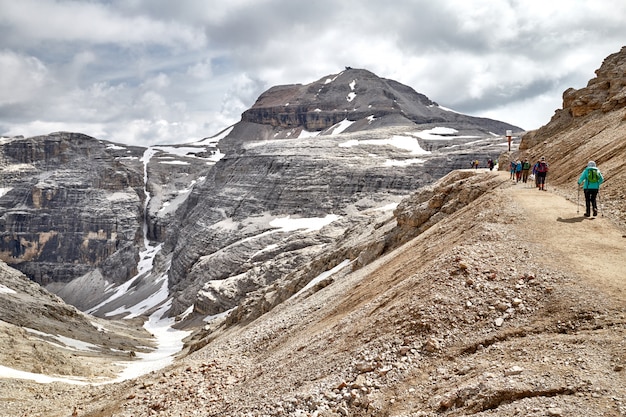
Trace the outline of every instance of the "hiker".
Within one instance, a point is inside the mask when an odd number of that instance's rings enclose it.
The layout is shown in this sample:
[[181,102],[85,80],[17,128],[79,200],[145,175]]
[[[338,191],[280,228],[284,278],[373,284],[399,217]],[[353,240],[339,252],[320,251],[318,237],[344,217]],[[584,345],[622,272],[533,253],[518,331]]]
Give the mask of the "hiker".
[[539,186],[539,179],[537,174],[537,170],[540,162],[539,159],[534,165],[532,169],[532,176],[533,176],[535,180],[535,185],[537,189]]
[[599,189],[604,179],[600,171],[597,167],[595,161],[589,161],[586,167],[581,174],[578,180],[578,185],[583,187],[585,199],[586,210],[584,214],[585,217],[590,217],[590,208],[593,208],[593,216],[597,216],[597,202],[596,200]]
[[530,167],[530,161],[529,163],[528,159],[524,159],[524,160],[522,164],[522,179],[523,183],[527,183],[529,175]]
[[490,171],[492,171],[494,167],[494,163],[492,159],[488,159],[487,164],[489,168]]
[[537,165],[537,173],[536,171],[537,185],[539,189],[540,190],[547,191],[545,187],[545,184],[547,173],[549,169],[548,163],[545,161],[545,157],[541,157],[541,158]]
[[522,170],[522,163],[519,159],[518,161],[517,159],[516,164],[515,172],[516,176],[516,182],[518,182],[521,180]]
[[510,164],[510,179],[514,179],[515,177],[515,173],[516,165],[515,161],[511,161]]

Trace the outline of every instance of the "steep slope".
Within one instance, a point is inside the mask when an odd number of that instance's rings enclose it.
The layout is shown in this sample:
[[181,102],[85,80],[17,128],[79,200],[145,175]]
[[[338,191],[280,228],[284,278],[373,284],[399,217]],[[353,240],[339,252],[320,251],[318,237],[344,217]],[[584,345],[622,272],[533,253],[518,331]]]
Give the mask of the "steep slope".
[[[62,132],[34,138],[1,138],[0,143],[0,205],[3,209],[0,219],[0,258],[75,306],[101,316],[126,314],[148,297],[156,302],[140,311],[145,315],[169,296],[161,283],[169,281],[169,292],[174,301],[171,314],[180,314],[194,306],[198,315],[221,313],[237,305],[246,294],[268,285],[289,270],[297,269],[351,223],[365,221],[364,211],[393,204],[416,189],[439,178],[453,169],[469,166],[469,161],[493,159],[502,151],[502,132],[516,127],[498,121],[471,117],[443,109],[425,96],[397,82],[380,78],[366,70],[348,69],[310,84],[274,87],[261,95],[255,105],[243,114],[241,122],[213,138],[193,144],[139,148],[104,142],[81,134]],[[285,233],[269,223],[286,218],[323,218],[335,225],[326,232]],[[271,261],[280,254],[281,262]],[[228,156],[211,168],[223,155]]]
[[[147,376],[129,385],[84,388],[68,391],[61,406],[53,390],[23,382],[6,389],[17,399],[7,409],[16,416],[27,410],[34,415],[65,416],[75,407],[82,416],[178,415],[279,416],[321,415],[328,416],[512,416],[619,415],[626,411],[623,338],[626,334],[624,284],[620,278],[626,262],[621,234],[606,217],[586,221],[576,212],[576,205],[553,193],[539,193],[533,188],[509,182],[507,173],[470,173],[455,172],[432,188],[423,205],[433,207],[442,219],[410,241],[356,271],[345,264],[312,286],[245,326],[220,327],[216,322],[205,346],[166,371]],[[421,210],[409,203],[396,214],[405,219],[398,227],[420,224]],[[583,267],[591,260],[605,265],[602,276],[589,275]],[[589,250],[588,235],[596,235],[601,242],[589,256],[581,256],[581,249]],[[44,401],[34,401],[26,389],[35,389]],[[478,184],[488,184],[478,192]]]
[[143,200],[143,175],[138,160],[138,148],[129,148],[123,153],[114,147],[81,134],[60,133],[41,137],[3,139],[0,144],[2,193],[0,197],[1,214],[0,219],[0,259],[18,268],[36,282],[43,285],[59,282],[67,282],[100,267],[111,282],[123,282],[130,277],[135,269],[137,252],[136,244],[141,240],[141,208]]
[[[393,215],[384,197],[372,204],[367,197],[348,206],[359,215],[312,238],[313,243],[297,243],[309,235],[281,233],[279,241],[271,240],[248,249],[241,258],[253,269],[267,270],[277,264],[275,283],[257,290],[227,316],[216,316],[188,343],[192,353],[169,369],[120,385],[68,389],[64,386],[42,386],[23,381],[1,381],[8,415],[67,416],[73,411],[84,416],[180,415],[241,416],[520,416],[617,416],[626,414],[625,290],[622,274],[625,268],[624,229],[615,226],[624,216],[622,175],[616,170],[624,160],[623,108],[616,106],[604,112],[601,107],[585,115],[572,116],[567,124],[558,122],[527,136],[522,152],[503,155],[500,160],[526,155],[533,159],[544,154],[551,163],[547,193],[508,180],[508,173],[456,171],[400,202]],[[197,187],[184,211],[187,223],[176,236],[178,244],[195,233],[205,246],[213,241],[202,237],[209,229],[239,230],[249,238],[268,228],[247,220],[246,204],[256,208],[256,186],[271,196],[262,186],[271,174],[245,187],[229,187],[219,198],[240,204],[220,218],[197,201],[212,189],[208,186]],[[606,168],[607,182],[601,202],[603,216],[587,219],[576,213],[576,176],[591,156]],[[201,262],[187,264],[199,275],[214,270],[220,259],[197,245],[188,245]],[[287,241],[296,252],[304,245],[320,248],[317,253],[299,253],[305,261],[279,263]],[[258,148],[241,140],[234,146],[244,155]],[[222,175],[235,179],[253,174],[252,169]],[[223,281],[223,288],[236,292],[235,280]],[[249,244],[250,240],[233,237],[230,243]],[[204,220],[221,219],[212,227]],[[265,262],[254,265],[255,255]],[[242,128],[258,129],[248,122]],[[221,162],[238,166],[227,158]]]
[[24,374],[20,377],[46,381],[57,379],[77,383],[113,379],[123,370],[124,364],[132,361],[136,352],[148,352],[153,349],[154,341],[152,335],[142,329],[140,320],[119,322],[91,317],[66,304],[58,297],[48,292],[19,272],[0,261],[0,376]]

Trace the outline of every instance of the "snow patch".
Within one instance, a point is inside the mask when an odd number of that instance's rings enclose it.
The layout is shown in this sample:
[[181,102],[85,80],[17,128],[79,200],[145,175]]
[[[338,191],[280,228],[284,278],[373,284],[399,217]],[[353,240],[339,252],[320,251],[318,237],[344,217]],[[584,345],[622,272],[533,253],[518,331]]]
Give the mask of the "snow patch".
[[131,319],[140,316],[151,309],[165,301],[169,295],[168,284],[168,275],[163,275],[158,278],[156,282],[161,282],[161,285],[158,291],[152,294],[147,298],[136,304],[130,307],[124,306],[109,312],[104,315],[108,317],[128,313],[123,319]]
[[304,287],[293,296],[291,297],[298,297],[302,293],[310,288],[311,288],[321,281],[331,276],[339,271],[353,262],[347,259],[341,263],[330,270],[324,272],[314,278]]
[[179,161],[173,160],[175,161],[159,161],[160,164],[177,165],[190,165],[189,162],[183,161]]
[[235,309],[236,308],[232,308],[230,309],[225,311],[221,313],[215,314],[217,315],[212,315],[208,316],[203,319],[204,322],[210,322],[214,320],[220,319],[226,317],[229,313]]
[[423,149],[419,144],[416,138],[405,136],[394,136],[388,139],[353,140],[347,141],[337,145],[341,147],[351,147],[361,145],[374,145],[381,146],[388,145],[407,150],[416,155],[422,155],[431,154],[431,152]]
[[46,383],[61,382],[70,384],[81,385],[86,385],[89,383],[83,378],[75,378],[77,379],[68,378],[54,377],[46,375],[22,371],[0,365],[0,377],[4,378],[17,379],[31,380],[38,383]]
[[17,292],[12,289],[9,288],[4,285],[0,284],[0,294],[17,294]]
[[343,132],[355,122],[353,121],[349,121],[348,119],[344,119],[344,120],[331,127],[332,131],[331,135],[337,135]]
[[338,73],[335,77],[326,79],[324,84],[328,84],[331,83],[337,79],[343,72]]
[[462,138],[478,138],[481,136],[457,136],[458,131],[452,128],[440,127],[434,127],[436,128],[420,131],[412,132],[411,135],[417,137],[421,139],[438,140],[450,140]]
[[281,232],[289,232],[304,229],[306,233],[319,230],[325,226],[339,219],[340,217],[334,214],[330,214],[322,218],[297,218],[293,219],[289,216],[281,218],[277,218],[270,222],[270,226],[280,229]]
[[[34,329],[23,327],[24,330],[30,333],[41,337],[43,341],[47,342],[53,345],[72,350],[81,351],[95,351],[100,350],[100,347],[93,344],[74,339],[59,335],[54,335],[43,332]],[[58,341],[61,345],[46,340],[46,338],[50,338]]]
[[147,331],[154,335],[158,342],[158,347],[155,351],[148,353],[137,352],[137,356],[140,360],[127,363],[117,363],[127,368],[115,379],[105,383],[119,382],[138,377],[165,367],[169,365],[173,362],[173,356],[182,350],[184,344],[182,340],[192,332],[176,330],[171,327],[175,324],[175,318],[163,318],[164,313],[171,308],[171,299],[154,313],[150,316],[144,327]]
[[230,134],[234,127],[235,126],[230,126],[232,127],[228,128],[219,134],[212,137],[205,138],[199,141],[191,143],[190,145],[195,146],[215,146],[220,140],[224,138]]
[[404,167],[416,164],[420,164],[425,162],[425,159],[413,158],[412,159],[400,160],[386,160],[384,164],[385,167]]
[[298,137],[299,139],[302,138],[306,138],[315,137],[319,135],[321,133],[318,131],[310,132],[303,129],[300,133]]

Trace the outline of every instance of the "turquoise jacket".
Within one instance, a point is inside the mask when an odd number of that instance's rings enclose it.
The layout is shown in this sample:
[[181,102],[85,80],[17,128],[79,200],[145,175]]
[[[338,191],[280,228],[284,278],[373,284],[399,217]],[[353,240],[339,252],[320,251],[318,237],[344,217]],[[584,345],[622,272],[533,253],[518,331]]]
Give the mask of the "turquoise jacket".
[[[604,179],[599,169],[598,168],[590,167],[586,167],[580,176],[578,180],[579,185],[584,183],[583,188],[584,189],[599,189]],[[590,170],[595,170],[593,169],[597,170],[599,181],[595,183],[591,183],[587,181],[587,177],[589,169]]]

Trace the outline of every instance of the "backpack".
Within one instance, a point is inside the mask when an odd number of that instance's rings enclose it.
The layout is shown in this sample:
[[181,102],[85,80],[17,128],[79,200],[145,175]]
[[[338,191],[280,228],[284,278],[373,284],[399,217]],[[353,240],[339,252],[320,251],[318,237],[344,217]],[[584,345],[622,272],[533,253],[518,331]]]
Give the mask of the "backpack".
[[543,173],[548,171],[548,166],[546,162],[540,162],[537,169],[537,172]]
[[587,173],[587,182],[590,183],[598,183],[599,181],[599,174],[597,169],[589,169]]

